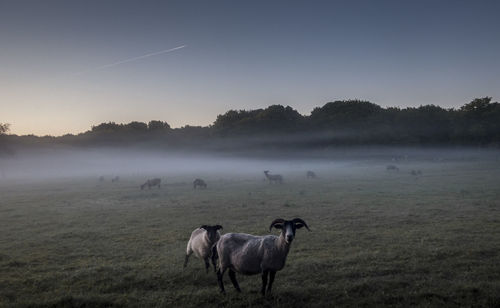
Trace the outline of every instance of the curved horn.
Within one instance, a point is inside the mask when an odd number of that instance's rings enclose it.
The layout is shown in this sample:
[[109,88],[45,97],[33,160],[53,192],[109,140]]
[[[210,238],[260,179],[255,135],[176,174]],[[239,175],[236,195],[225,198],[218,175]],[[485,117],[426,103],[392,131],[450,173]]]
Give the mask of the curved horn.
[[310,231],[311,231],[305,221],[299,218],[294,218],[292,221],[294,224],[299,223],[306,227],[307,230]]
[[270,232],[271,231],[273,227],[277,224],[282,224],[286,221],[285,220],[281,218],[278,218],[274,220],[271,224],[269,228]]

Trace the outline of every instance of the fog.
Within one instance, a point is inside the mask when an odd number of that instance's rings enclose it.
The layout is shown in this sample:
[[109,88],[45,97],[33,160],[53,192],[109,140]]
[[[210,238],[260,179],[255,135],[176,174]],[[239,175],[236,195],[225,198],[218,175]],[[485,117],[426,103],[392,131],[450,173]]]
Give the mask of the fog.
[[452,148],[368,147],[350,147],[310,151],[300,150],[276,151],[248,153],[212,152],[145,150],[134,148],[115,148],[47,147],[32,149],[34,148],[17,149],[11,154],[0,157],[0,182],[7,182],[12,179],[23,180],[37,180],[78,177],[93,177],[97,179],[101,176],[109,179],[114,176],[124,177],[128,176],[157,177],[165,178],[182,175],[189,176],[231,175],[235,176],[262,177],[264,170],[285,175],[302,174],[309,169],[319,173],[333,170],[336,174],[355,172],[359,167],[367,168],[371,166],[379,170],[388,164],[443,163],[457,161],[473,161],[490,160],[499,161],[499,150],[472,148]]

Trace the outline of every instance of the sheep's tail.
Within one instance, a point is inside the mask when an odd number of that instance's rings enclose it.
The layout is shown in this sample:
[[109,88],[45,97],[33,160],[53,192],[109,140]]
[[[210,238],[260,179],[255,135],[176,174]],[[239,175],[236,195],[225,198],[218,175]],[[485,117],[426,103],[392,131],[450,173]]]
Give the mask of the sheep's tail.
[[218,257],[217,246],[218,245],[214,244],[211,249],[212,249],[212,252],[211,259],[214,269],[214,271],[217,271],[217,261]]

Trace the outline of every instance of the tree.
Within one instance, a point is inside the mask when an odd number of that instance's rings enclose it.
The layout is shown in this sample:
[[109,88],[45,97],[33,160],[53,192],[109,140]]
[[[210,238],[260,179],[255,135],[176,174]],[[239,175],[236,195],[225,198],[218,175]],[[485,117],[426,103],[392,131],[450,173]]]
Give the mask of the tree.
[[10,128],[10,124],[6,123],[0,123],[0,134],[4,134],[8,132]]
[[153,120],[148,123],[148,130],[151,131],[156,131],[167,130],[171,128],[170,125],[166,122],[154,120]]
[[352,100],[345,101],[340,101],[330,102],[321,107],[315,108],[311,113],[310,120],[312,125],[319,128],[337,128],[354,127],[359,128],[359,126],[368,124],[367,120],[375,116],[384,110],[379,106],[368,101]]

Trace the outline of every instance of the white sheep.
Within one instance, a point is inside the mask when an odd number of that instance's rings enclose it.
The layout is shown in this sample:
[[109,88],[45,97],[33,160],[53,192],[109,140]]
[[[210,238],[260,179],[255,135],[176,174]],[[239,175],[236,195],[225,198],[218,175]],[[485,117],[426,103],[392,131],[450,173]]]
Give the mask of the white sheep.
[[267,292],[271,291],[276,272],[280,270],[284,267],[291,243],[294,238],[296,229],[305,227],[310,231],[306,223],[302,219],[298,218],[291,220],[285,220],[280,218],[274,220],[270,226],[270,232],[273,227],[282,230],[279,236],[272,235],[260,236],[238,233],[227,233],[221,237],[214,248],[215,252],[212,255],[213,262],[218,256],[219,260],[217,273],[217,277],[221,293],[225,293],[223,282],[222,278],[226,270],[229,270],[229,276],[236,290],[241,293],[241,290],[236,279],[235,272],[246,275],[262,274],[262,286],[261,293],[265,296],[268,274],[270,279]]
[[[193,231],[187,245],[184,267],[186,267],[189,259],[190,255],[194,253],[197,258],[203,259],[205,263],[206,270],[208,273],[209,265],[209,259],[212,254],[212,248],[217,242],[220,238],[220,234],[219,230],[224,228],[220,225],[211,226],[204,225],[199,228]],[[214,262],[214,272],[215,270],[215,260]]]

